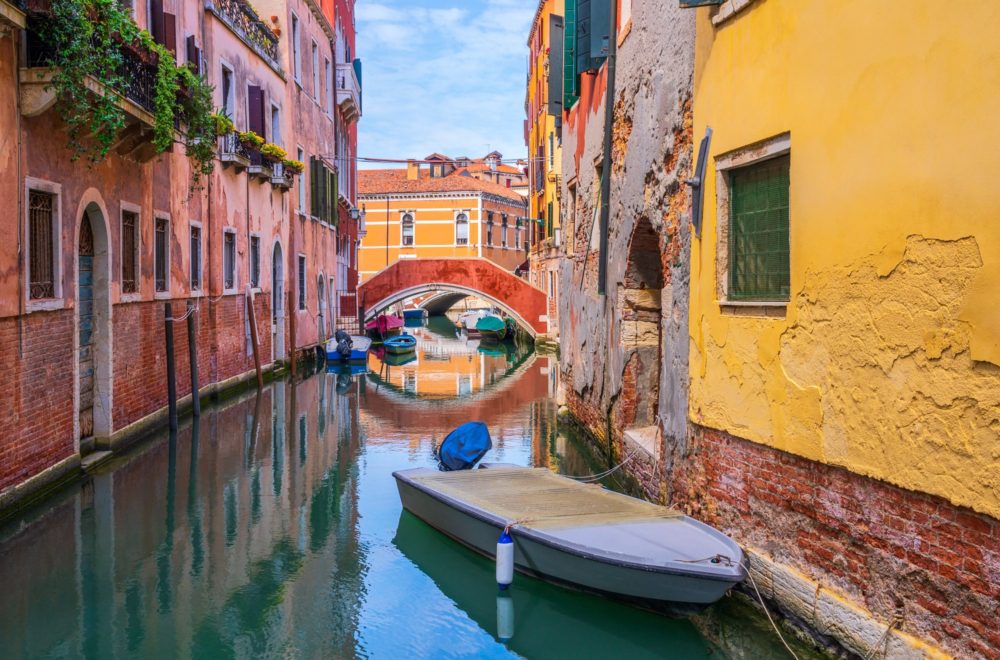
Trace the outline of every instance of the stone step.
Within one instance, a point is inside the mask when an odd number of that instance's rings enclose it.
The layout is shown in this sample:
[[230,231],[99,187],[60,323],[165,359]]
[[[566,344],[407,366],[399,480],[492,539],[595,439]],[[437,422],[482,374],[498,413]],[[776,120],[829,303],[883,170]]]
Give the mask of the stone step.
[[114,456],[113,452],[106,450],[102,450],[92,452],[83,457],[81,461],[81,467],[83,471],[89,473],[108,461]]

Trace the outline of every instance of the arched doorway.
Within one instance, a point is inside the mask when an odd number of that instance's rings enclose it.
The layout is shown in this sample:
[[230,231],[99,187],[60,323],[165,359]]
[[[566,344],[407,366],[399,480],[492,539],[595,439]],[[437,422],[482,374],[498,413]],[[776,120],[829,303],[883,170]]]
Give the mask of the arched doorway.
[[272,263],[272,299],[271,303],[272,315],[272,358],[277,361],[285,358],[284,282],[284,272],[282,251],[280,243],[275,242],[273,250]]
[[326,323],[326,308],[325,279],[322,273],[319,273],[317,280],[318,319],[317,317],[318,333],[318,340],[320,343],[324,342],[327,334]]
[[631,237],[625,275],[619,289],[619,307],[621,314],[621,345],[626,352],[625,381],[627,385],[624,396],[635,396],[634,419],[621,420],[629,427],[650,427],[657,423],[661,363],[662,323],[662,292],[664,281],[658,235],[647,218],[643,217],[639,221]]
[[78,360],[77,376],[79,393],[78,417],[80,438],[85,441],[80,447],[84,452],[94,446],[92,438],[108,438],[111,433],[111,397],[112,391],[111,344],[110,261],[108,231],[103,212],[97,204],[90,203],[82,213],[77,244],[77,284],[76,288]]

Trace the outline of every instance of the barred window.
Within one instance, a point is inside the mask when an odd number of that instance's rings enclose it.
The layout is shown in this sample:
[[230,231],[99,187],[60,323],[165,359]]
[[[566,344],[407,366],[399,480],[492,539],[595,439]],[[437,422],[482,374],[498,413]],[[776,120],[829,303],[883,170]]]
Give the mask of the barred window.
[[487,246],[493,246],[493,225],[494,225],[492,212],[488,212],[487,217],[487,231],[486,242]]
[[29,291],[31,299],[55,298],[54,227],[55,195],[43,191],[29,190],[29,260],[30,284]]
[[766,301],[788,301],[790,286],[789,225],[789,157],[787,155],[731,171],[730,176],[729,281],[728,297],[733,300]]
[[228,231],[224,233],[223,260],[224,289],[234,289],[236,284],[235,275],[236,253],[236,236],[234,232]]
[[306,257],[303,255],[298,255],[298,310],[306,310]]
[[468,216],[464,213],[459,213],[456,219],[456,245],[468,245],[469,239],[469,227]]
[[506,248],[508,244],[508,218],[506,214],[502,214],[501,229],[501,247]]
[[402,241],[403,246],[414,246],[414,216],[408,213],[403,216],[401,223]]
[[169,221],[165,218],[157,218],[155,222],[154,263],[154,268],[155,290],[158,292],[164,292],[168,290],[168,251],[169,247],[168,238],[168,227]]
[[201,289],[202,256],[201,253],[201,228],[192,225],[190,239],[190,267],[191,271],[190,275],[191,289],[194,291]]
[[250,283],[252,288],[259,288],[260,284],[260,238],[256,236],[251,236],[250,241]]
[[138,289],[138,269],[137,248],[138,214],[132,211],[123,210],[121,215],[122,235],[121,282],[122,293],[136,293]]

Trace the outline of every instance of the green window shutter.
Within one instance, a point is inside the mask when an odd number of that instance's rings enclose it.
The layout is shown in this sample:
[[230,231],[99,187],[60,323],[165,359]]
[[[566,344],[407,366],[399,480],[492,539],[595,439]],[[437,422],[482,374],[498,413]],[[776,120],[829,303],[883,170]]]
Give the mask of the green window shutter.
[[550,237],[554,235],[554,218],[553,203],[549,202],[547,206],[547,219],[546,236]]
[[565,0],[564,7],[564,31],[563,84],[563,108],[567,110],[571,109],[578,99],[578,94],[575,47],[576,41],[576,0]]
[[787,155],[731,171],[730,176],[729,279],[728,297],[733,300],[766,301],[788,301],[790,291],[789,212],[789,175],[790,159]]
[[319,195],[319,206],[317,216],[319,220],[323,221],[326,219],[328,202],[327,197],[327,170],[324,164],[318,160],[317,164]]
[[309,166],[310,200],[310,213],[313,217],[318,216],[318,205],[319,201],[318,188],[318,179],[317,162],[315,157],[310,157]]
[[333,198],[332,215],[331,221],[335,226],[339,225],[339,176],[337,172],[332,172],[332,194]]

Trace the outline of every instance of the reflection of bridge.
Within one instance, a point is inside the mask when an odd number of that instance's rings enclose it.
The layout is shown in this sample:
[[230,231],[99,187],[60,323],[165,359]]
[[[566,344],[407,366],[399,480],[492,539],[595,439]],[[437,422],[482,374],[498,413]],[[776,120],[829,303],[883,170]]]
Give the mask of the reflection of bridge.
[[418,295],[430,292],[445,292],[459,295],[477,295],[488,300],[508,313],[533,337],[548,333],[547,310],[547,297],[544,292],[486,259],[435,258],[399,260],[370,278],[359,287],[359,295],[365,310],[365,319],[369,320],[381,311],[393,304]]

